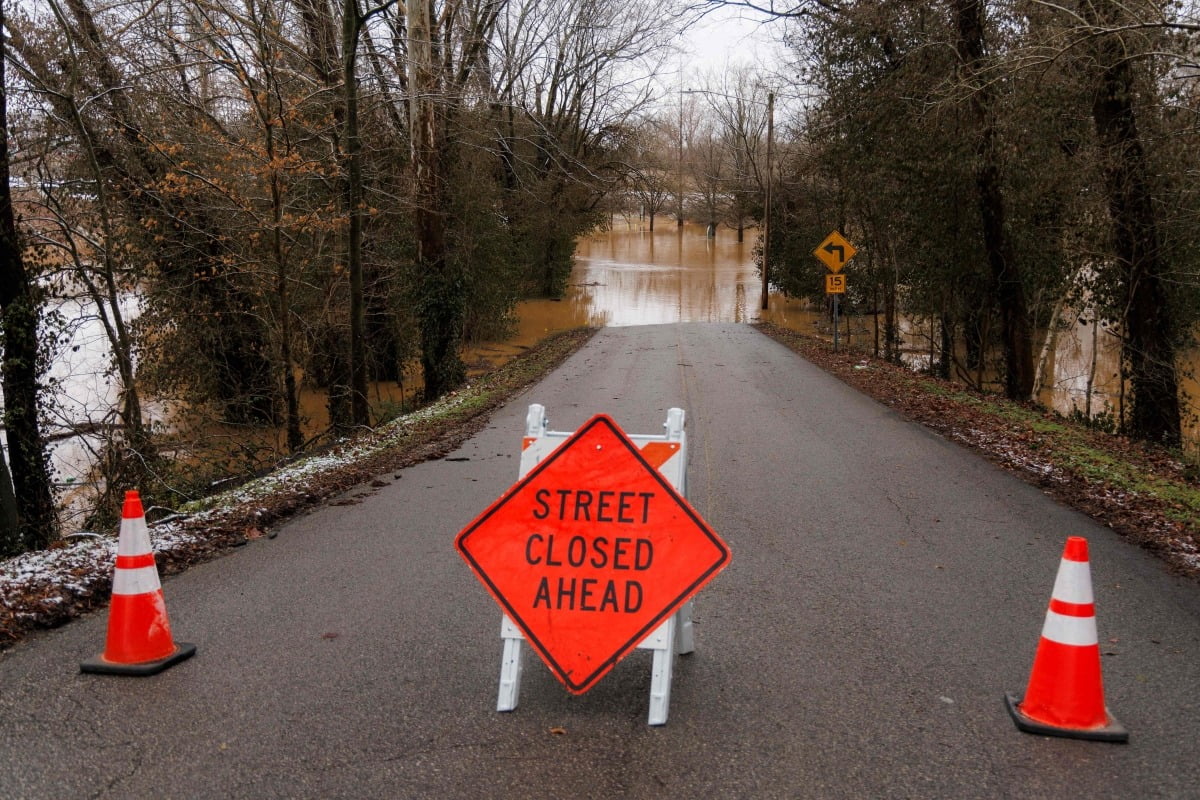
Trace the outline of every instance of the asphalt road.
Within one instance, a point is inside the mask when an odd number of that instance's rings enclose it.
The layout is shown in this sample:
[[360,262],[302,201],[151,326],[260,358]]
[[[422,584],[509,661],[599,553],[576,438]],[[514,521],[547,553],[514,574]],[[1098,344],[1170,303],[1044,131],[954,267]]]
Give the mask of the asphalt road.
[[[106,618],[100,614],[32,639],[0,658],[0,798],[1185,798],[1200,795],[1200,594],[1197,585],[1169,576],[1154,559],[1037,490],[861,396],[746,325],[676,325],[605,329],[553,374],[496,414],[488,427],[447,458],[402,471],[357,503],[318,510],[231,555],[164,581],[175,637],[198,644],[198,656],[151,679],[79,675],[78,664],[102,648]],[[646,726],[650,654],[636,651],[586,695],[572,696],[535,660],[528,662],[518,710],[494,712],[500,654],[499,611],[451,547],[454,535],[516,479],[524,415],[530,402],[545,404],[553,429],[570,430],[604,411],[630,432],[658,432],[671,405],[688,410],[690,501],[733,550],[732,563],[697,597],[697,652],[677,661],[668,725]],[[1132,733],[1127,745],[1038,737],[1018,732],[1003,707],[1004,692],[1023,693],[1065,537],[1080,534],[1090,541],[1108,705]]]

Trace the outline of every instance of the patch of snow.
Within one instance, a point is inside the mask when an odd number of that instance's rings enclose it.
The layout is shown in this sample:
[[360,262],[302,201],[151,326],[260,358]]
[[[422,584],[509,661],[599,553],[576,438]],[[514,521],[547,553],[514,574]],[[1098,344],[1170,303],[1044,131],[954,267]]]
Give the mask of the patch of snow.
[[[460,390],[426,407],[386,424],[364,439],[352,442],[342,439],[331,452],[299,460],[270,474],[193,504],[198,507],[184,515],[149,527],[153,551],[159,555],[185,552],[206,538],[198,531],[223,519],[284,491],[299,494],[307,493],[309,481],[385,451],[397,443],[413,423],[434,418],[462,404],[470,395]],[[51,549],[31,552],[0,560],[0,607],[19,620],[36,620],[41,616],[31,603],[38,608],[67,605],[71,601],[90,595],[97,585],[108,580],[115,563],[118,536],[114,534],[74,537]]]

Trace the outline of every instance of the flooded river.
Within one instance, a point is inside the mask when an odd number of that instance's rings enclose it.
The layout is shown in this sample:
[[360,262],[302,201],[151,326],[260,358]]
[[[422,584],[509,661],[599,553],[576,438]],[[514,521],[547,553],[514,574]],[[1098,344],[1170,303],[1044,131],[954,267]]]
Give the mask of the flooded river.
[[[757,231],[748,231],[744,242],[738,244],[735,231],[721,228],[715,238],[708,238],[704,226],[687,224],[681,231],[671,222],[661,223],[651,234],[639,220],[617,221],[613,228],[580,241],[569,288],[562,301],[534,300],[518,306],[519,330],[511,340],[474,347],[468,357],[478,367],[498,364],[552,332],[587,324],[608,326],[694,322],[752,323],[762,319],[804,333],[831,336],[827,315],[804,302],[770,293],[767,310],[761,310],[761,283],[752,259]],[[1087,315],[1064,312],[1048,347],[1037,355],[1041,361],[1039,401],[1067,416],[1076,411],[1091,416],[1120,414],[1119,340],[1102,328],[1098,331]],[[1188,398],[1200,398],[1200,385],[1194,379],[1200,367],[1200,354],[1192,352],[1181,362],[1185,436],[1193,452],[1200,443],[1196,401],[1187,402]],[[916,367],[927,365],[930,334],[919,321],[901,320],[901,332],[906,361]],[[853,317],[842,321],[840,341],[870,353],[874,342],[874,318]]]
[[[757,231],[747,231],[745,242],[737,243],[735,231],[722,228],[710,239],[702,225],[688,225],[681,229],[665,219],[652,234],[637,220],[617,220],[612,230],[581,239],[567,292],[560,301],[534,300],[521,303],[516,310],[517,333],[507,341],[479,343],[464,355],[473,374],[499,365],[551,333],[584,325],[618,326],[688,322],[752,323],[764,319],[800,332],[830,336],[828,320],[820,310],[773,293],[767,311],[760,310],[761,286],[752,258]],[[1064,313],[1058,332],[1042,355],[1040,401],[1062,413],[1118,414],[1121,402],[1117,372],[1119,344],[1114,336],[1092,325],[1088,319]],[[96,420],[111,418],[106,411],[116,400],[116,389],[106,371],[107,345],[98,322],[81,307],[67,315],[79,321],[71,331],[71,340],[53,369],[68,417]],[[85,483],[98,436],[65,438],[50,448],[62,484]],[[901,323],[907,360],[916,367],[928,363],[929,331],[918,320]],[[852,317],[842,323],[840,341],[870,354],[874,340],[873,317]],[[310,433],[324,429],[326,413],[323,394],[306,392],[302,404]],[[1190,449],[1195,450],[1200,437],[1193,403],[1185,406],[1185,427]],[[398,401],[403,395],[393,383],[372,388],[373,402]],[[209,431],[213,445],[225,436],[232,446],[246,440],[246,430]],[[1192,398],[1200,397],[1200,385],[1185,375],[1183,390]],[[1183,365],[1194,377],[1200,360],[1194,352]],[[148,403],[146,412],[161,418],[162,411]],[[57,420],[66,428],[73,420]]]

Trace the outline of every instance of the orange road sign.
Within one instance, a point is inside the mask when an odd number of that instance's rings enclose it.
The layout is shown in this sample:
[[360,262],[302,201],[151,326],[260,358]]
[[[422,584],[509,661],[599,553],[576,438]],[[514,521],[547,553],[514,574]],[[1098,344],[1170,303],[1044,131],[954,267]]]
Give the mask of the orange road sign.
[[814,255],[826,265],[828,269],[835,273],[839,272],[843,267],[856,254],[857,249],[835,229],[822,241],[814,251]]
[[558,679],[573,693],[582,695],[710,580],[731,560],[728,548],[608,415],[594,416],[457,535],[455,546],[474,573]]
[[846,292],[846,276],[842,274],[828,274],[825,276],[826,294],[842,294]]

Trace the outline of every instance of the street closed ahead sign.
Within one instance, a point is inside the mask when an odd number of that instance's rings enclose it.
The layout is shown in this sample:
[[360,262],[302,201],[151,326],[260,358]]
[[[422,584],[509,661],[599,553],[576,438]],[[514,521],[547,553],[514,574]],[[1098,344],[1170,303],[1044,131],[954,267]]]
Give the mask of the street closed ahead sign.
[[722,541],[608,416],[597,414],[462,531],[455,546],[482,583],[560,681],[573,693],[583,694],[726,565],[731,555]]

